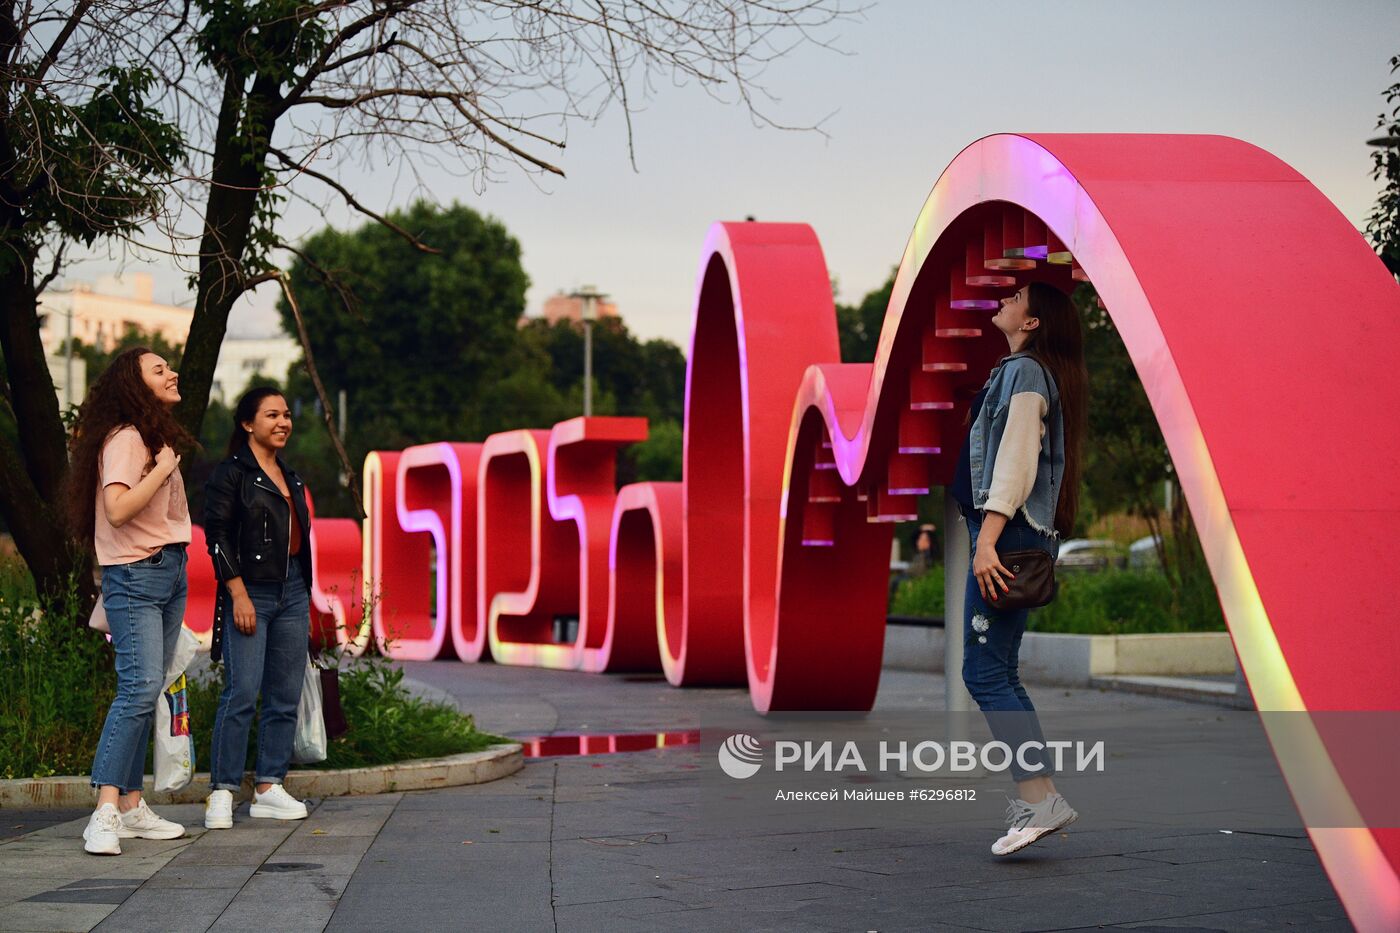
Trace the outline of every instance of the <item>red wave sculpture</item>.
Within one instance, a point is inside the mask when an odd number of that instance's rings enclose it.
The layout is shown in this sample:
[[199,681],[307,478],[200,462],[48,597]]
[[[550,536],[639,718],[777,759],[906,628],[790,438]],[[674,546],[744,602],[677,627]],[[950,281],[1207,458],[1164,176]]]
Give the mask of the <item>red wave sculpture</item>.
[[[826,269],[811,231],[786,225],[721,224],[712,229],[702,262],[690,372],[686,454],[687,624],[725,625],[741,606],[750,693],[757,709],[868,709],[878,685],[890,522],[913,515],[913,496],[949,481],[968,397],[1006,346],[980,313],[1033,277],[1069,288],[1075,279],[1092,278],[1143,380],[1190,505],[1245,673],[1261,710],[1393,710],[1400,706],[1400,642],[1393,637],[1395,574],[1385,566],[1380,587],[1345,579],[1347,569],[1374,569],[1400,518],[1400,420],[1385,415],[1382,399],[1400,336],[1400,289],[1356,230],[1306,179],[1265,151],[1225,137],[1008,135],[980,139],[946,169],[921,212],[900,266],[874,364],[839,364]],[[1358,927],[1400,929],[1400,829],[1311,829],[1330,875]],[[1321,735],[1304,755],[1296,742],[1276,743],[1284,773],[1307,821],[1308,800],[1349,798],[1346,767]],[[775,412],[784,397],[793,399],[784,430]]]

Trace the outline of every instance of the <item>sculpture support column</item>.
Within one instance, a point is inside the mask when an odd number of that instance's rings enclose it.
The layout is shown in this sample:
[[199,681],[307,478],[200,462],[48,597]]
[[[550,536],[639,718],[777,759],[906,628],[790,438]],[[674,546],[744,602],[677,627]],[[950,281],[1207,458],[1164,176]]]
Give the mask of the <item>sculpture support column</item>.
[[945,643],[944,666],[948,736],[950,740],[966,738],[966,718],[959,715],[976,708],[961,676],[964,650],[965,583],[970,563],[970,539],[965,521],[961,517],[959,505],[945,488],[944,497]]

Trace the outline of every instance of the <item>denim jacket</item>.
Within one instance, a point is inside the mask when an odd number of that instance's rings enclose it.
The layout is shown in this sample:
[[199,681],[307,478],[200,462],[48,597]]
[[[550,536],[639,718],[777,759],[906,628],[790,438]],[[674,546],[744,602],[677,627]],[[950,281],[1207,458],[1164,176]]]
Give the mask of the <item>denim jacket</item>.
[[985,509],[991,493],[997,453],[1006,427],[1011,399],[1019,393],[1034,392],[1046,398],[1048,429],[1040,438],[1039,466],[1029,496],[1019,509],[1034,530],[1050,537],[1057,537],[1054,522],[1064,471],[1063,419],[1058,390],[1050,373],[1028,353],[1021,352],[1003,358],[989,375],[986,399],[969,433],[969,453],[974,503],[979,510]]

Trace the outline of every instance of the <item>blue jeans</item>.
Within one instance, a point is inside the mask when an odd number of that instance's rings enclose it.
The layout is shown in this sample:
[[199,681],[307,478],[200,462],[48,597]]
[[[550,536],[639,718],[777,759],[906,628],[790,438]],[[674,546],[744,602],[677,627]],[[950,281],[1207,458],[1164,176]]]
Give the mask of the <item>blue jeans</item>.
[[255,783],[282,783],[289,768],[299,704],[308,658],[310,616],[308,591],[297,561],[292,560],[283,583],[245,583],[256,613],[256,629],[252,635],[244,635],[234,626],[231,596],[223,594],[223,659],[225,682],[215,720],[211,754],[211,788],[238,791],[241,787],[253,714],[260,695]]
[[[994,739],[1007,744],[1012,749],[1011,772],[1016,781],[1053,774],[1050,755],[1042,755],[1038,748],[1024,751],[1024,763],[1016,753],[1027,742],[1038,742],[1042,747],[1045,741],[1034,706],[1019,679],[1018,654],[1030,610],[1003,611],[982,598],[970,563],[965,593],[963,679],[970,693],[985,715]],[[1058,553],[1058,542],[1027,527],[1007,526],[997,541],[997,552],[1036,549],[1046,550],[1054,558]],[[981,512],[965,513],[974,557],[981,525]]]
[[145,559],[133,563],[103,566],[102,597],[116,655],[117,691],[106,718],[94,760],[91,781],[93,787],[114,786],[125,792],[142,790],[146,753],[156,706],[165,685],[165,673],[174,653],[183,620],[187,590],[187,555],[184,545],[168,545]]

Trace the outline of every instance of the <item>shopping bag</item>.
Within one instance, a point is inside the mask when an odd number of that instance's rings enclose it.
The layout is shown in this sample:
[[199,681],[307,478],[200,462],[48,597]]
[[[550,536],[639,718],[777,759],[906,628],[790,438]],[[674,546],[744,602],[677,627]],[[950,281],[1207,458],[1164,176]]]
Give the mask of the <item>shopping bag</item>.
[[294,763],[307,764],[315,763],[326,760],[328,745],[324,719],[320,670],[308,656],[295,730],[292,759]]
[[110,635],[110,625],[106,613],[102,595],[99,593],[95,604],[88,620],[88,628],[103,634]]
[[328,667],[320,670],[323,706],[323,720],[325,724],[328,740],[334,740],[346,734],[349,729],[341,701],[338,676],[339,672],[337,667]]
[[189,717],[187,669],[199,647],[199,639],[188,627],[182,626],[171,662],[166,672],[166,687],[157,702],[155,729],[154,769],[155,791],[168,791],[180,790],[191,782],[195,768],[195,752]]

